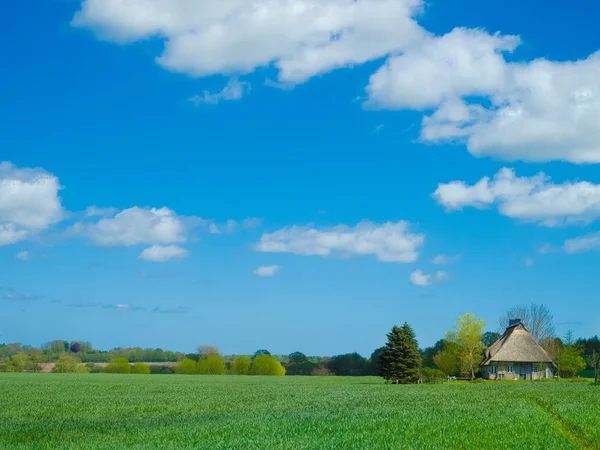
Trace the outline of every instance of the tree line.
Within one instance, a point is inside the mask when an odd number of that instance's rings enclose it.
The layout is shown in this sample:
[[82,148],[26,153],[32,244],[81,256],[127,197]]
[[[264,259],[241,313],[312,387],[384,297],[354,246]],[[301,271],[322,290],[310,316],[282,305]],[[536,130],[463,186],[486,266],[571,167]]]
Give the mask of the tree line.
[[[408,367],[418,367],[418,379],[427,382],[440,381],[451,375],[474,379],[479,375],[479,365],[483,358],[485,349],[497,340],[512,318],[521,319],[539,344],[547,351],[560,375],[570,377],[580,373],[600,380],[600,340],[597,336],[587,339],[575,339],[571,331],[562,338],[556,336],[552,313],[543,305],[511,307],[499,320],[497,331],[487,331],[483,320],[470,313],[461,316],[443,338],[430,347],[419,349],[414,332],[408,324],[391,329],[386,345],[377,349],[367,359],[356,352],[328,357],[310,357],[301,352],[294,352],[288,355],[273,355],[263,348],[252,355],[222,355],[214,345],[200,345],[194,353],[171,352],[160,349],[118,348],[108,351],[94,350],[89,342],[55,340],[36,348],[15,343],[0,345],[0,371],[23,372],[40,372],[44,363],[54,363],[54,372],[90,372],[166,374],[206,374],[334,376],[382,376],[392,382],[403,382],[407,377],[396,378],[388,375],[404,365],[408,354],[412,359]],[[392,356],[392,349],[401,344],[404,356]],[[144,363],[176,363],[172,365],[145,365]],[[407,378],[414,381],[416,372]],[[106,367],[97,363],[108,363]]]

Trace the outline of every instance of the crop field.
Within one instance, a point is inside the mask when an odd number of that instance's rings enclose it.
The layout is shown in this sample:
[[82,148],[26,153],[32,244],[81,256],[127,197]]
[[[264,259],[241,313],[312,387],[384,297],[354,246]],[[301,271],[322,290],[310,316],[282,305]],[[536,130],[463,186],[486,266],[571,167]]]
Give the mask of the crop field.
[[600,389],[585,383],[511,383],[412,385],[386,385],[376,378],[306,377],[272,377],[125,375],[0,374],[0,447],[4,449],[43,448],[180,448],[233,449],[266,448],[297,449],[306,448],[329,449],[361,448],[418,449],[460,448],[574,449],[579,448],[600,449]]

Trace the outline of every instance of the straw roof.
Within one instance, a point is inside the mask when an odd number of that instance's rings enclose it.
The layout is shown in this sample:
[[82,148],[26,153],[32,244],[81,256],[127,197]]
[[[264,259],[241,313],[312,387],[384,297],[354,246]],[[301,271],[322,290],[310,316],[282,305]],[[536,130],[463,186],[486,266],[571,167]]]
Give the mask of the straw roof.
[[543,362],[552,363],[551,359],[543,348],[537,344],[523,323],[519,322],[508,327],[503,335],[485,351],[485,356],[481,365],[488,365],[494,362],[504,362],[543,363]]

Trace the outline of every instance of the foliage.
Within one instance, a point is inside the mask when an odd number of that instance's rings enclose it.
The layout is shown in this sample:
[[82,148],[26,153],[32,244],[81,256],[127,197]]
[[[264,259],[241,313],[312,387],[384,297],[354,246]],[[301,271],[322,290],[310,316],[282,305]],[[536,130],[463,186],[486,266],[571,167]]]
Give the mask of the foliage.
[[286,372],[285,369],[273,356],[265,354],[257,355],[252,362],[249,373],[251,375],[276,376],[284,376]]
[[591,368],[593,369],[594,373],[594,383],[599,386],[600,382],[600,351],[594,349],[592,355],[585,357],[586,361]]
[[434,360],[435,366],[449,376],[456,376],[460,375],[462,368],[462,364],[461,355],[462,349],[460,345],[456,343],[447,341],[443,341],[444,343],[442,350],[435,355]]
[[104,368],[95,363],[86,363],[85,366],[89,371],[91,373],[102,373],[104,372]]
[[488,331],[483,334],[482,342],[485,348],[489,347],[497,341],[501,336],[500,334],[495,332]]
[[133,377],[126,375],[103,376],[11,374],[0,374],[0,447],[8,449],[115,449],[128,448],[241,449],[245,448],[336,449],[356,448],[377,449],[474,449],[485,448],[560,449],[597,448],[600,441],[600,390],[585,383],[558,383],[487,382],[480,384],[441,384],[397,386],[386,385],[378,378],[288,377],[262,377],[249,380],[241,377],[203,377],[202,382],[193,377]]
[[70,350],[71,352],[76,353],[80,352],[81,348],[80,344],[76,342],[71,345]]
[[115,358],[110,361],[105,368],[105,373],[126,374],[131,373],[131,368],[130,364],[128,360],[124,358]]
[[292,352],[288,357],[289,362],[295,364],[303,363],[307,361],[308,360],[307,356],[303,353],[299,352]]
[[322,365],[318,364],[313,371],[312,375],[315,376],[334,376],[334,373],[326,367]]
[[449,342],[457,343],[460,347],[460,352],[461,360],[464,369],[470,373],[472,381],[474,379],[476,370],[483,357],[483,353],[484,347],[482,342],[485,323],[482,319],[477,318],[473,313],[467,313],[458,318],[453,330],[447,333],[446,338]]
[[318,363],[312,362],[308,360],[302,362],[294,363],[290,363],[286,365],[286,375],[295,376],[309,376],[313,375],[314,370],[318,367]]
[[173,368],[166,366],[157,366],[154,365],[150,366],[150,373],[153,375],[163,375],[174,374],[174,372]]
[[245,375],[249,374],[251,362],[249,357],[243,355],[235,358],[231,364],[230,368],[234,375]]
[[264,349],[258,349],[254,354],[254,356],[265,355],[271,355],[271,354],[268,350]]
[[186,358],[175,365],[173,370],[175,374],[192,375],[197,373],[197,364],[194,360]]
[[420,375],[423,380],[423,382],[428,383],[432,383],[441,382],[446,380],[447,376],[444,372],[438,369],[427,367],[423,367],[421,370]]
[[349,354],[337,355],[332,357],[327,363],[326,367],[334,374],[337,376],[364,376],[370,373],[369,361],[357,353],[351,353]]
[[134,374],[151,374],[150,367],[146,364],[139,362],[135,362],[131,368],[131,373]]
[[423,367],[429,367],[433,368],[437,367],[434,361],[434,357],[443,350],[446,342],[444,339],[440,339],[432,346],[426,348],[422,350],[422,363]]
[[415,334],[409,324],[405,322],[401,328],[395,325],[387,336],[388,340],[383,354],[382,365],[383,378],[395,384],[406,384],[415,382],[420,378],[421,356]]
[[566,346],[562,349],[558,360],[560,373],[571,377],[582,371],[586,368],[586,363],[582,355],[582,350],[579,346],[571,345],[570,346]]
[[201,359],[205,359],[209,357],[211,355],[220,355],[220,353],[218,349],[215,345],[209,344],[202,344],[197,347],[199,358]]
[[500,318],[499,324],[502,331],[509,326],[510,320],[516,319],[520,319],[525,325],[536,342],[540,343],[542,340],[555,337],[555,332],[554,319],[552,314],[546,305],[532,304],[528,306],[522,305],[515,306],[507,310],[504,316]]
[[385,350],[385,347],[382,347],[375,350],[371,355],[369,359],[370,371],[370,375],[377,376],[383,376],[383,358]]
[[67,353],[62,353],[52,369],[52,372],[57,373],[89,373],[89,368],[81,365],[81,360],[78,358]]
[[209,354],[205,359],[201,359],[197,364],[197,374],[216,375],[224,375],[226,370],[225,369],[225,363],[223,358],[218,354]]

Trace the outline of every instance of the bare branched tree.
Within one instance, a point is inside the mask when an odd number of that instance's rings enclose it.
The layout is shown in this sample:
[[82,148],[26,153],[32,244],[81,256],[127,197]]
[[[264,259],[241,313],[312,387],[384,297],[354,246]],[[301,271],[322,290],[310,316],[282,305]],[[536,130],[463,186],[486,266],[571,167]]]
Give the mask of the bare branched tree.
[[218,349],[215,345],[209,344],[200,344],[197,349],[201,359],[205,359],[209,357],[207,356],[214,355],[220,355],[220,353]]
[[540,304],[533,304],[529,306],[519,305],[511,308],[506,311],[505,315],[501,317],[499,323],[502,333],[505,328],[509,326],[510,320],[515,319],[520,319],[528,329],[535,340],[539,343],[551,339],[555,337],[555,332],[554,319],[552,314],[546,305]]

